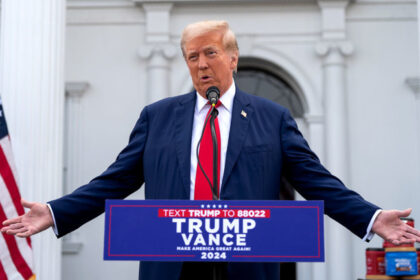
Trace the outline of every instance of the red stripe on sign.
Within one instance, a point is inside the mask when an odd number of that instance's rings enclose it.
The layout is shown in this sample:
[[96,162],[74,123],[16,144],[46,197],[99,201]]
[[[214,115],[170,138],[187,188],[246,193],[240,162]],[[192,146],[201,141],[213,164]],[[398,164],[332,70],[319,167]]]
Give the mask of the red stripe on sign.
[[270,218],[270,210],[266,209],[204,209],[182,209],[169,208],[165,209],[158,209],[158,217],[167,217],[171,218],[175,217],[198,218]]
[[2,265],[1,260],[0,262],[0,279],[3,279],[1,280],[5,279],[5,280],[9,278],[7,276]]
[[[5,240],[11,257],[15,266],[24,279],[26,279],[30,278],[33,274],[31,269],[26,262],[18,248],[15,238],[15,236],[9,235],[5,234],[7,233],[2,233]],[[2,207],[0,207],[0,221],[6,220],[6,216]]]
[[0,147],[0,174],[2,177],[9,192],[18,215],[22,215],[24,214],[24,210],[22,205],[21,204],[21,198],[16,181],[13,174],[6,157],[3,150],[1,146]]

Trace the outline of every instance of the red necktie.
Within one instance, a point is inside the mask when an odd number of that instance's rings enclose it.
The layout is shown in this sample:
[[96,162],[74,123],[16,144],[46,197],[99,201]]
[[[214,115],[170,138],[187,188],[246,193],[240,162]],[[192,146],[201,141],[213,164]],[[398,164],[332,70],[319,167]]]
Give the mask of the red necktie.
[[[210,119],[206,125],[199,149],[199,159],[204,171],[212,184],[213,186],[213,145],[211,132],[210,125]],[[197,163],[194,197],[195,200],[212,200],[212,191],[209,184],[202,171],[199,165]],[[217,158],[218,160],[217,167],[218,165],[217,175],[218,179],[216,183],[217,189],[217,193],[219,193],[220,169],[220,160],[221,148],[220,131],[219,127],[218,118],[216,117],[214,121],[217,139],[218,149],[218,154]],[[221,105],[220,101],[216,104],[216,108]],[[211,106],[206,117],[207,118],[211,110]]]

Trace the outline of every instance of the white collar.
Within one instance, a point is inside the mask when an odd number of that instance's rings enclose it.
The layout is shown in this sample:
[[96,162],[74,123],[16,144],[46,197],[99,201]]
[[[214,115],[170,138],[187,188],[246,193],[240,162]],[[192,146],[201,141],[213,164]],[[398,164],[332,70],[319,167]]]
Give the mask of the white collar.
[[[233,81],[232,83],[228,90],[223,94],[222,95],[220,99],[219,99],[222,104],[223,107],[229,112],[231,112],[233,105],[233,100],[235,95],[236,89],[235,83]],[[208,100],[203,97],[196,91],[197,98],[196,107],[195,109],[197,113],[204,109],[205,105],[207,105],[208,101]]]

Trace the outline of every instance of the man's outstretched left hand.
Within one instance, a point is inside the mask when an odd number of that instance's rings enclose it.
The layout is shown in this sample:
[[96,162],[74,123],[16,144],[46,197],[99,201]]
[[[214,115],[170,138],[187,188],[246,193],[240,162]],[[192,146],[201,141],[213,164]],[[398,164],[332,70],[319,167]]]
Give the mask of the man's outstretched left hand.
[[379,235],[379,236],[395,245],[399,245],[407,243],[420,242],[420,231],[408,225],[399,218],[410,216],[412,209],[407,209],[402,211],[400,210],[382,210],[376,218],[374,223],[372,227],[372,231]]

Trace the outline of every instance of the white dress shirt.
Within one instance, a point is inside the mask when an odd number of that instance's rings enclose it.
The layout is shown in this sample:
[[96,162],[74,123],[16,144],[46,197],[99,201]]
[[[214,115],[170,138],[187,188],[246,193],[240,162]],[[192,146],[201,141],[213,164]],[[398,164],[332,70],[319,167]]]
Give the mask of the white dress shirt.
[[[236,90],[235,84],[233,81],[232,84],[229,88],[220,98],[221,105],[217,108],[219,112],[218,118],[220,132],[221,144],[219,187],[220,185],[219,194],[221,189],[225,164],[228,141],[231,122],[231,116],[234,98]],[[196,153],[197,145],[203,129],[205,119],[211,106],[208,104],[208,100],[203,97],[196,91],[197,99],[195,106],[192,134],[191,151],[190,185],[190,199],[194,200],[195,183],[197,167],[197,157]]]

